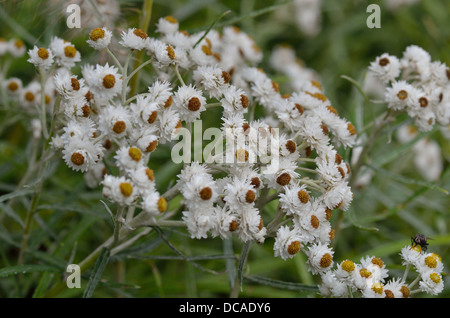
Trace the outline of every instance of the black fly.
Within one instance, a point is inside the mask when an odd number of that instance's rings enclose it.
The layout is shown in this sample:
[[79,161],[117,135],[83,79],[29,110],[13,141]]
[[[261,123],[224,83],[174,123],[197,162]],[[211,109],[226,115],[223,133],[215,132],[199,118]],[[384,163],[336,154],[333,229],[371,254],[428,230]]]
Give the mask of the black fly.
[[411,237],[411,244],[414,246],[418,246],[418,245],[423,249],[421,250],[426,251],[428,247],[429,243],[426,241],[431,238],[429,238],[422,234],[417,234],[413,237]]

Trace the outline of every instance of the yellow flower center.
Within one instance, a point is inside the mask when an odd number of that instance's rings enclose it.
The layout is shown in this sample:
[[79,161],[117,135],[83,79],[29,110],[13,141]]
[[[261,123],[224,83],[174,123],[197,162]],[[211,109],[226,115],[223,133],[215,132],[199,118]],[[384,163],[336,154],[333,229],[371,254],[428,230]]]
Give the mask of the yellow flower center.
[[126,127],[126,123],[123,121],[117,121],[113,126],[112,130],[116,133],[119,134],[123,133],[125,131]]
[[308,203],[310,199],[308,192],[304,190],[299,190],[297,194],[299,200],[304,204]]
[[152,169],[148,168],[146,168],[145,172],[147,176],[150,181],[154,181],[154,171]]
[[191,111],[197,111],[199,110],[201,106],[201,102],[200,102],[199,98],[195,97],[193,97],[189,100],[187,108]]
[[361,277],[366,278],[367,278],[371,277],[372,273],[368,270],[366,268],[362,268],[359,272],[360,272]]
[[401,292],[403,296],[403,298],[408,298],[410,294],[410,290],[406,285],[402,285],[400,289]]
[[105,31],[103,29],[99,28],[96,28],[92,30],[90,34],[90,38],[92,41],[96,41],[105,37]]
[[151,142],[150,142],[146,149],[146,152],[153,152],[157,147],[158,142],[159,141],[155,140]]
[[254,191],[250,190],[248,190],[245,197],[245,201],[248,203],[253,203],[255,201],[256,195]]
[[376,293],[381,295],[383,291],[383,286],[379,283],[375,283],[373,284],[371,289]]
[[408,93],[404,90],[400,90],[397,95],[397,96],[400,100],[404,100],[408,97]]
[[114,75],[110,74],[107,74],[103,79],[103,86],[108,89],[114,87],[116,80]]
[[12,92],[17,90],[19,87],[18,83],[14,81],[11,81],[8,85],[8,87],[7,85],[9,91],[13,91]]
[[435,257],[431,256],[427,256],[425,259],[425,264],[430,268],[436,268],[437,266],[437,261]]
[[124,197],[130,197],[132,193],[133,189],[132,185],[131,184],[127,182],[124,182],[120,184],[120,191]]
[[320,261],[320,267],[325,268],[329,267],[331,265],[332,261],[332,256],[328,253],[327,253],[323,255]]
[[38,55],[41,59],[45,60],[49,57],[49,53],[47,49],[45,48],[39,48],[37,52]]
[[291,179],[291,177],[289,173],[282,173],[281,175],[277,177],[276,181],[279,185],[284,186],[288,185],[290,183]]
[[341,266],[343,270],[347,272],[351,272],[355,269],[355,265],[353,261],[349,260],[345,260],[342,264]]
[[212,189],[210,187],[206,187],[202,189],[199,193],[201,199],[203,200],[207,200],[211,199],[212,195]]
[[169,22],[174,24],[178,23],[178,20],[172,16],[166,16],[164,19]]
[[79,166],[83,165],[85,160],[84,156],[81,153],[75,152],[71,155],[71,162],[76,165]]
[[288,254],[293,255],[297,254],[300,251],[301,245],[300,241],[294,241],[290,243],[287,250]]
[[310,223],[313,228],[316,229],[319,227],[320,223],[320,222],[317,216],[316,215],[312,215],[310,219]]
[[375,265],[379,266],[381,268],[383,267],[384,263],[380,258],[376,257],[374,257],[371,262]]
[[160,197],[157,204],[158,204],[158,211],[161,213],[163,213],[167,210],[168,204],[165,198],[161,197]]
[[133,32],[133,34],[145,40],[148,37],[146,32],[144,30],[140,29],[135,29]]
[[64,53],[66,57],[70,58],[74,58],[77,52],[77,51],[74,46],[71,46],[69,45],[64,48]]
[[142,157],[142,153],[140,149],[136,147],[130,147],[129,152],[128,152],[130,157],[135,161],[140,161]]
[[173,48],[169,45],[166,47],[166,51],[168,55],[168,57],[172,60],[176,59],[175,58],[175,52]]
[[434,272],[432,273],[431,273],[429,277],[430,277],[431,281],[432,281],[436,284],[439,284],[441,282],[441,278],[439,274]]

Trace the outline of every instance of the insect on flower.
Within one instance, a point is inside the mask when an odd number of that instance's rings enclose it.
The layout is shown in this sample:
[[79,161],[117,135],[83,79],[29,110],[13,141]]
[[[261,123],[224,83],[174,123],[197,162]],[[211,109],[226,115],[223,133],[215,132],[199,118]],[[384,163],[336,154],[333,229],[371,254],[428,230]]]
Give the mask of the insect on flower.
[[411,237],[411,242],[413,246],[417,246],[417,245],[421,246],[422,250],[425,251],[427,250],[429,244],[427,241],[428,239],[432,239],[422,234],[417,234],[413,237]]

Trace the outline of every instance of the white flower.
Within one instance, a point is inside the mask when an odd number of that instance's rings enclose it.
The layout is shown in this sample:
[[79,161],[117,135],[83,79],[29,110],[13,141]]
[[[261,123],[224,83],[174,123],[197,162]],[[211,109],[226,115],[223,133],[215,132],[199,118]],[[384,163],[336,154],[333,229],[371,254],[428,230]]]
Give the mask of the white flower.
[[106,175],[102,182],[103,186],[103,195],[110,200],[119,204],[120,205],[129,205],[136,200],[136,191],[131,181],[127,179],[123,176],[122,177],[118,177],[110,175]]
[[131,28],[126,31],[122,31],[121,38],[123,39],[118,43],[125,47],[131,49],[137,50],[141,50],[147,47],[147,41],[148,37],[147,33],[143,30],[141,29]]
[[414,109],[414,104],[418,102],[419,98],[418,97],[418,92],[416,88],[410,84],[403,80],[393,82],[392,86],[386,88],[385,99],[388,104],[388,107],[394,110],[404,110],[408,107],[413,107]]
[[219,236],[223,239],[227,239],[231,237],[232,234],[236,231],[239,226],[239,221],[236,213],[234,213],[226,206],[223,207],[219,206],[215,206],[213,211],[214,225],[212,229],[212,237]]
[[235,176],[224,186],[224,200],[229,207],[230,207],[232,211],[239,211],[240,209],[253,204],[256,199],[257,194],[253,186],[249,180],[245,179]]
[[81,61],[81,56],[79,52],[72,43],[69,42],[57,37],[53,37],[50,44],[50,48],[54,55],[56,63],[60,66],[66,68],[72,68],[75,64],[77,62]]
[[431,57],[429,53],[422,48],[416,45],[411,45],[406,48],[400,61],[403,69],[406,74],[420,75],[419,76],[422,81],[429,79],[430,73]]
[[318,274],[323,273],[331,269],[334,263],[333,258],[334,251],[328,246],[319,242],[311,245],[305,252],[308,257],[307,262],[309,266],[308,270],[312,272],[312,274]]
[[384,285],[383,291],[386,299],[387,298],[407,298],[409,295],[409,289],[405,284],[401,282],[400,278],[394,278],[390,280]]
[[201,239],[202,238],[207,238],[207,235],[210,230],[214,229],[215,226],[213,214],[210,212],[212,208],[199,208],[194,211],[182,211],[183,216],[182,218],[187,227],[188,230],[191,235],[191,238]]
[[173,138],[177,133],[181,127],[181,119],[179,113],[174,108],[170,107],[170,108],[165,109],[161,112],[160,112],[158,116],[159,120],[160,138],[160,143],[163,144],[166,142],[173,140]]
[[290,230],[288,226],[281,226],[277,231],[277,232],[273,249],[275,257],[280,257],[284,260],[289,259],[287,258],[292,258],[298,253],[301,248],[301,238],[296,230]]
[[184,85],[179,87],[177,91],[174,94],[174,105],[180,113],[180,118],[187,123],[191,123],[195,120],[199,118],[202,111],[206,110],[205,105],[207,100],[203,96],[201,91],[196,89],[193,85]]
[[99,186],[99,185],[103,179],[105,174],[106,174],[106,168],[103,162],[97,162],[97,163],[93,165],[86,171],[84,175],[84,179],[86,183],[89,188],[93,189]]
[[16,77],[12,77],[2,82],[2,84],[8,94],[12,96],[17,97],[20,93],[23,87],[23,83],[21,79]]
[[170,16],[165,16],[167,17],[162,17],[158,19],[158,21],[156,25],[156,31],[160,33],[165,35],[168,34],[173,34],[178,32],[179,27],[179,23],[174,17]]
[[139,194],[144,195],[153,191],[156,189],[154,178],[154,171],[143,164],[144,165],[139,165],[134,169],[127,172],[131,180],[136,187]]
[[419,273],[422,273],[427,272],[431,270],[440,273],[444,270],[442,260],[440,256],[434,253],[423,253],[425,254],[421,254],[419,259],[416,264],[416,268]]
[[199,66],[193,73],[193,79],[196,83],[198,87],[206,91],[210,98],[217,98],[221,97],[224,93],[225,89],[229,87],[230,75],[226,72],[220,68],[216,66]]
[[396,57],[385,53],[378,57],[377,57],[375,61],[370,63],[369,70],[375,74],[380,81],[384,83],[388,83],[393,81],[400,75],[401,69],[401,65],[399,59]]
[[416,246],[414,247],[410,245],[406,246],[401,249],[400,255],[403,261],[402,260],[402,265],[409,265],[416,266],[418,263],[421,257],[421,250],[420,246]]
[[108,136],[122,137],[126,135],[131,128],[131,124],[130,115],[128,111],[123,107],[119,106],[115,106],[110,104],[101,110],[99,117],[99,128],[102,133]]
[[346,284],[338,280],[332,271],[327,271],[321,274],[321,279],[322,283],[318,285],[320,294],[325,297],[330,296],[340,298],[344,298],[348,297],[348,289]]
[[158,39],[153,38],[149,38],[146,47],[148,51],[149,55],[153,56],[158,67],[162,67],[175,64],[181,65],[179,66],[185,69],[188,65],[188,61],[186,53],[184,50],[176,47],[173,47]]
[[7,43],[7,47],[9,52],[12,56],[17,58],[23,56],[26,52],[26,47],[22,40],[13,38]]
[[139,148],[131,146],[123,146],[117,150],[115,158],[118,167],[124,171],[130,171],[138,168],[143,164],[144,160],[142,152]]
[[43,47],[39,48],[35,46],[27,52],[30,57],[27,61],[35,65],[36,67],[45,69],[46,70],[50,68],[54,61],[54,59],[52,51],[47,49]]
[[112,36],[112,32],[109,30],[105,28],[94,28],[90,33],[89,40],[87,40],[87,42],[93,49],[97,50],[101,50],[106,48],[110,44]]
[[157,80],[151,84],[148,88],[149,98],[151,100],[157,104],[165,108],[167,108],[171,106],[173,102],[172,93],[171,83],[168,81],[161,81]]
[[96,63],[95,67],[91,65],[87,65],[83,66],[82,70],[82,74],[89,88],[92,93],[97,104],[102,105],[106,105],[108,101],[117,96],[121,92],[122,88],[122,77],[118,72],[117,68],[106,63],[104,66],[97,64]]
[[388,271],[384,263],[380,258],[372,256],[367,256],[363,258],[360,261],[362,267],[367,269],[368,270],[372,273],[372,281],[375,282],[379,282],[384,283],[386,278],[388,277]]
[[419,288],[420,290],[432,295],[437,295],[443,291],[444,285],[442,277],[442,275],[432,270],[428,270],[430,271],[423,272],[421,275],[422,281],[419,282]]
[[237,230],[239,238],[244,242],[255,240],[259,243],[262,244],[264,241],[267,230],[264,226],[263,221],[261,217],[258,209],[252,206],[248,206],[240,211],[240,220],[238,230]]
[[294,185],[284,187],[284,193],[279,193],[279,200],[281,208],[287,215],[307,213],[311,208],[310,194],[305,185],[292,184]]
[[223,97],[220,101],[224,109],[224,116],[234,115],[239,114],[244,114],[248,112],[249,100],[246,94],[242,89],[238,88],[233,85],[231,85],[223,89],[222,93]]
[[364,286],[366,287],[362,289],[362,297],[367,298],[383,298],[385,297],[384,292],[384,286],[382,283],[378,282],[374,282]]
[[95,144],[87,138],[82,139],[75,137],[77,138],[72,138],[67,142],[65,144],[63,151],[63,158],[67,165],[71,168],[76,171],[80,171],[85,172],[94,165],[102,159],[103,153],[103,147],[99,144]]
[[190,180],[184,184],[184,185],[180,190],[183,196],[183,201],[191,212],[200,208],[204,208],[208,206],[212,207],[212,203],[213,204],[217,198],[217,188],[215,182],[209,174],[205,174],[201,175],[196,175],[192,176]]
[[166,211],[167,206],[167,202],[164,198],[160,196],[159,192],[153,189],[152,190],[146,191],[144,195],[142,204],[143,210],[144,211],[152,216],[157,216]]

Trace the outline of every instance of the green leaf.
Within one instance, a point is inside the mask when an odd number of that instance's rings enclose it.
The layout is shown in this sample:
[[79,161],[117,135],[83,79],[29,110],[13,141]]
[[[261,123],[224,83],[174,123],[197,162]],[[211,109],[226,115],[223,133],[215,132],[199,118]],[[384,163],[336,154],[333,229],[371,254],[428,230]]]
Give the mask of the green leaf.
[[30,265],[20,265],[8,267],[0,269],[0,278],[7,277],[11,275],[16,275],[29,273],[40,272],[57,272],[60,270],[57,268],[52,266],[36,264],[32,264]]
[[110,251],[106,248],[104,247],[101,251],[90,277],[88,284],[84,292],[83,297],[84,298],[91,298],[94,291],[100,280],[104,270],[109,261],[110,255]]
[[393,172],[389,171],[376,167],[372,165],[367,165],[369,168],[377,172],[382,174],[391,179],[402,183],[421,186],[429,189],[436,190],[442,192],[447,195],[449,194],[448,190],[444,189],[440,187],[434,183],[418,180],[413,179],[392,173]]
[[22,228],[26,227],[25,226],[23,221],[20,217],[10,206],[6,204],[0,203],[0,210],[2,210],[10,217],[14,220],[21,225]]
[[245,280],[252,282],[277,288],[298,291],[306,291],[317,292],[319,288],[315,285],[308,285],[297,283],[278,280],[272,279],[265,277],[257,275],[252,275],[254,276],[244,276]]
[[8,201],[9,200],[16,197],[27,195],[33,192],[34,190],[30,188],[24,188],[26,189],[17,190],[7,194],[3,195],[0,196],[0,202]]
[[436,131],[436,127],[431,130],[427,132],[420,133],[413,139],[397,147],[396,147],[391,151],[387,153],[383,153],[383,155],[378,158],[375,158],[373,162],[373,166],[380,167],[395,159],[399,157],[409,150],[421,139],[425,137],[429,136]]
[[253,242],[249,241],[244,244],[243,248],[239,262],[238,267],[238,279],[239,285],[242,289],[242,283],[244,275],[243,274],[244,269],[247,258],[251,247],[252,243]]

